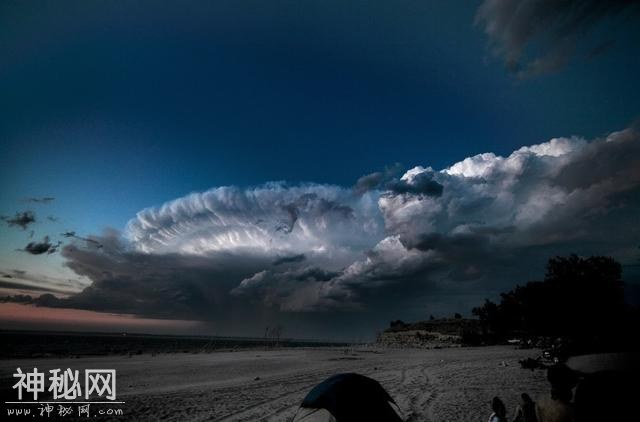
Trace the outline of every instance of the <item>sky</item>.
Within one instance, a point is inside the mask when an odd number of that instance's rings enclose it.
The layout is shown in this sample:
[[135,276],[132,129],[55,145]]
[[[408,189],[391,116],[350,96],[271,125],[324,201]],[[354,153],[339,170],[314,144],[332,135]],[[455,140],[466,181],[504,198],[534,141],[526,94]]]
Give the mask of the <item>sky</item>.
[[609,255],[621,262],[630,293],[640,291],[638,211],[640,207],[640,78],[640,2],[497,0],[462,2],[414,1],[200,1],[164,2],[4,1],[0,6],[0,260],[0,319],[7,328],[133,330],[259,336],[267,324],[282,324],[289,336],[351,339],[370,336],[393,319],[412,320],[463,313],[519,283],[543,277],[546,259],[559,254]]

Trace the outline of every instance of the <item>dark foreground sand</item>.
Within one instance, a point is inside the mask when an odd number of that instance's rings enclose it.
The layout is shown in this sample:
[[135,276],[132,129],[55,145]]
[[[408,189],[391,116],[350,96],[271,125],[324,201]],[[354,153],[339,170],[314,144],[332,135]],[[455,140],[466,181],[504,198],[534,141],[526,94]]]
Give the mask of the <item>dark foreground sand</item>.
[[[378,380],[398,403],[408,421],[484,421],[490,413],[488,402],[497,394],[504,400],[511,416],[521,392],[525,391],[534,397],[548,391],[544,371],[521,370],[517,360],[535,356],[537,351],[498,347],[429,350],[394,350],[360,347],[352,349],[295,349],[261,350],[191,354],[138,355],[130,357],[114,356],[72,359],[0,360],[0,378],[5,394],[16,394],[5,387],[13,385],[15,368],[61,369],[112,368],[117,369],[117,398],[127,403],[120,405],[125,414],[113,420],[266,421],[287,421],[291,419],[304,396],[312,387],[332,374],[343,372],[358,372]],[[105,420],[104,416],[91,419]]]

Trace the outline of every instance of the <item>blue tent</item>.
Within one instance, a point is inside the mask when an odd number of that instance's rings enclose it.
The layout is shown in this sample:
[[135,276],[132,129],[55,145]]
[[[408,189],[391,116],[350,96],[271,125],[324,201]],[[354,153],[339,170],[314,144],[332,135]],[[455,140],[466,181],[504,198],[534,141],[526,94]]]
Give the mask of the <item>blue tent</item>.
[[303,401],[293,421],[295,422],[403,422],[399,408],[391,397],[378,382],[370,378],[354,373],[344,373],[335,375],[320,383],[309,392]]

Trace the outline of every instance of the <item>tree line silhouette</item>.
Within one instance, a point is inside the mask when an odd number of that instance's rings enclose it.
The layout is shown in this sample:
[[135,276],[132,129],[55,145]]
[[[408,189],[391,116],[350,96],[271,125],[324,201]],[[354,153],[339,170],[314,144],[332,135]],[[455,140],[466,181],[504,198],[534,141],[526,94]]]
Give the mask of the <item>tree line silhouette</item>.
[[500,342],[512,337],[523,338],[558,338],[574,352],[584,351],[625,350],[631,347],[637,348],[637,334],[640,327],[638,309],[625,304],[621,265],[610,257],[594,256],[586,258],[571,255],[567,257],[557,257],[549,259],[543,281],[533,281],[502,294],[498,304],[488,300],[481,306],[473,309],[473,314],[479,318],[481,329],[480,337],[473,340],[484,342]]

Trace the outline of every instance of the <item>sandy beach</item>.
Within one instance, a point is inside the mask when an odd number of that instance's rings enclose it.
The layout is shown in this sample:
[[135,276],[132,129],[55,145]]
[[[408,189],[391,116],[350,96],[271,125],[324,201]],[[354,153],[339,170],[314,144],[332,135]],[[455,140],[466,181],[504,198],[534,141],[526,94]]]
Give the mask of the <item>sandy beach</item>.
[[5,398],[15,394],[15,390],[6,389],[15,382],[12,376],[18,366],[24,369],[36,367],[40,370],[60,369],[112,368],[117,370],[117,400],[126,402],[120,405],[125,414],[112,420],[269,421],[289,421],[295,413],[301,400],[312,387],[332,374],[344,372],[356,372],[377,379],[398,403],[407,421],[483,421],[489,413],[488,401],[497,394],[504,400],[510,413],[514,410],[520,393],[526,391],[535,398],[547,390],[544,371],[521,370],[517,360],[537,355],[535,350],[518,350],[505,346],[497,347],[426,350],[400,350],[359,347],[351,349],[337,348],[320,348],[226,351],[196,354],[185,353],[173,354],[95,357],[68,359],[25,359],[0,361],[0,374]]

